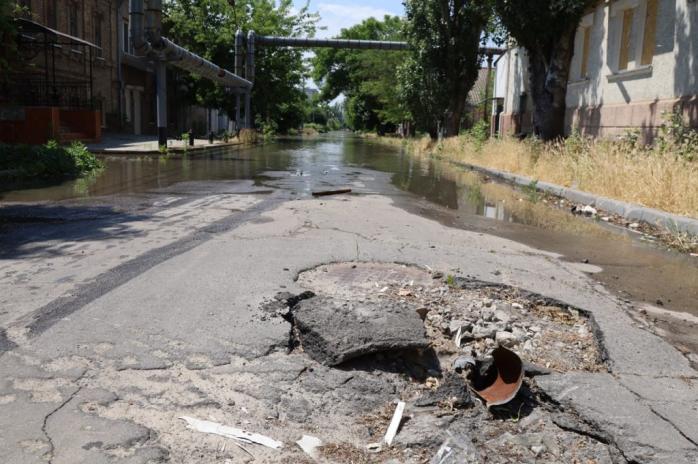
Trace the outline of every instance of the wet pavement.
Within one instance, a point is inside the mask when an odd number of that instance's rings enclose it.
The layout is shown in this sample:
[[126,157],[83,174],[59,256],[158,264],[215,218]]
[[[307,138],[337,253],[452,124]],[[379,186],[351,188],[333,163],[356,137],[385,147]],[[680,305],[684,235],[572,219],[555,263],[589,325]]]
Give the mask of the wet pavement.
[[[411,392],[434,390],[440,380],[412,381],[377,356],[368,363],[330,369],[294,347],[294,323],[268,308],[280,294],[301,295],[308,291],[335,298],[345,293],[351,300],[391,298],[424,308],[438,348],[439,364],[448,375],[449,354],[474,356],[495,342],[519,343],[523,361],[549,363],[554,375],[524,380],[529,393],[506,420],[483,408],[428,410],[408,403],[410,420],[398,435],[394,446],[372,461],[422,462],[436,452],[446,434],[457,434],[459,443],[495,458],[487,462],[530,462],[525,456],[540,455],[537,462],[569,462],[607,455],[611,462],[696,462],[696,375],[690,354],[682,353],[629,316],[633,308],[587,276],[601,271],[590,254],[588,265],[571,255],[569,259],[494,235],[512,234],[551,250],[547,242],[586,252],[603,242],[608,255],[621,244],[642,253],[655,249],[607,227],[555,210],[537,199],[437,163],[424,162],[347,136],[287,143],[206,156],[114,159],[100,177],[46,189],[6,193],[0,216],[0,461],[13,463],[214,462],[303,462],[302,452],[292,444],[308,433],[331,445],[332,462],[344,462],[380,438],[395,400],[412,401]],[[260,432],[290,445],[279,451],[251,447],[241,450],[224,439],[187,430],[183,415]],[[488,329],[487,340],[465,340],[459,349],[449,334],[455,319],[474,337]],[[311,191],[350,186],[356,194],[312,199]],[[448,391],[463,385],[443,376]],[[540,332],[554,322],[562,330]]]
[[[303,141],[293,140],[252,148],[223,148],[207,155],[173,156],[117,156],[104,158],[106,169],[96,176],[42,188],[0,193],[0,226],[5,233],[18,223],[64,220],[66,211],[45,206],[80,204],[81,208],[69,214],[100,214],[98,209],[84,209],[89,205],[97,205],[107,212],[110,206],[128,210],[145,202],[157,205],[157,196],[182,194],[217,195],[241,191],[228,185],[230,180],[253,180],[256,188],[295,198],[308,197],[312,191],[350,184],[370,170],[390,174],[390,182],[376,181],[366,183],[364,189],[355,189],[355,193],[379,193],[393,197],[398,205],[447,225],[504,237],[544,250],[560,254],[572,262],[584,262],[603,268],[594,278],[631,299],[685,313],[698,314],[698,259],[667,250],[658,245],[644,242],[639,235],[603,222],[574,216],[566,211],[549,205],[536,195],[491,181],[480,175],[437,160],[416,159],[395,149],[350,136],[339,134]],[[17,203],[37,203],[42,206],[28,208]]]

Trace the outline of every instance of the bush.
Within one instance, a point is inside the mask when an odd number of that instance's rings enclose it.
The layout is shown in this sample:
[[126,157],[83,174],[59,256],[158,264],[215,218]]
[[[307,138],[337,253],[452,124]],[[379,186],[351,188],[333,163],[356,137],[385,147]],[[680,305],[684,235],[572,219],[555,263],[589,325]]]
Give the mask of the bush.
[[17,145],[0,145],[0,171],[7,171],[6,176],[18,179],[28,179],[32,178],[45,179],[76,178],[99,169],[104,165],[81,143],[75,142],[68,146],[60,146],[56,141],[50,141],[44,145],[39,146]]

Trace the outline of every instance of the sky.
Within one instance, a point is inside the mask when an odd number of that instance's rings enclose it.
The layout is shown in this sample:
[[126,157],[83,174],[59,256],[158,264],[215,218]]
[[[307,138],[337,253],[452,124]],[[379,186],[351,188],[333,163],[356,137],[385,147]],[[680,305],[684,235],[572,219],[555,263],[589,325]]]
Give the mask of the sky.
[[[328,38],[338,35],[342,28],[346,28],[361,22],[363,20],[370,17],[382,18],[385,14],[396,15],[401,15],[405,12],[401,0],[386,0],[382,1],[358,0],[310,0],[310,11],[315,12],[319,12],[322,18],[319,25],[326,27],[326,30],[319,30],[317,34],[317,38]],[[306,0],[294,0],[294,4],[297,9],[305,6]]]

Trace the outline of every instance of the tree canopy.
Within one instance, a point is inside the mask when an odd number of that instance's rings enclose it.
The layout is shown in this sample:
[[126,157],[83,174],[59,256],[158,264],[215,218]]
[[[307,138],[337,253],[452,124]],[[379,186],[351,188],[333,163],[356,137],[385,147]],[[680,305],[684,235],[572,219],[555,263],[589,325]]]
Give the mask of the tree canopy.
[[438,127],[443,127],[447,136],[458,135],[467,97],[477,79],[480,66],[479,46],[489,25],[492,11],[490,2],[471,0],[405,0],[407,40],[411,46],[412,56],[401,69],[402,96],[410,109],[419,128],[428,132],[435,138]]
[[[347,126],[355,130],[393,130],[400,123],[409,117],[407,110],[398,96],[396,83],[397,75],[396,70],[406,58],[406,52],[391,52],[376,50],[321,49],[317,51],[313,63],[313,78],[321,84],[321,98],[327,101],[332,100],[341,94],[345,96],[345,114]],[[401,18],[393,16],[386,16],[381,20],[370,18],[350,28],[342,30],[339,37],[347,39],[396,41],[404,39],[403,32],[404,25]]]
[[[292,37],[312,37],[315,32],[318,16],[309,12],[307,6],[298,10],[294,10],[292,0],[239,0],[235,2],[224,0],[171,0],[165,2],[165,13],[164,26],[169,37],[183,46],[221,66],[232,70],[234,66],[234,53],[233,46],[237,29],[253,30],[262,35],[278,35]],[[282,131],[298,127],[302,122],[306,98],[303,89],[307,75],[301,51],[288,48],[264,48],[256,50],[256,72],[252,100],[254,120],[261,124],[269,124]],[[189,86],[183,97],[193,103],[220,108],[232,115],[235,99],[233,95],[225,93],[223,89],[206,80],[192,76],[187,78]]]

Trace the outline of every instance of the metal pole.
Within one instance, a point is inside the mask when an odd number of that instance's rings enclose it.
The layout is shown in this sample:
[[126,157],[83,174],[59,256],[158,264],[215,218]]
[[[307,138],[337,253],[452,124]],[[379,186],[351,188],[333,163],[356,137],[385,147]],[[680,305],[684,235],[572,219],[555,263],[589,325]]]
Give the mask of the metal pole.
[[159,146],[167,146],[167,87],[166,64],[164,61],[156,61],[156,81],[157,93],[156,97],[157,105],[157,120],[158,142]]
[[236,132],[240,132],[239,131],[241,127],[241,122],[240,118],[241,114],[241,107],[240,109],[241,101],[241,97],[239,92],[237,92],[235,98],[235,102],[236,108],[235,112]]
[[[247,41],[247,47],[246,80],[254,84],[255,74],[255,41],[256,35],[254,31],[249,31]],[[251,89],[249,89],[245,94],[245,128],[252,128],[253,126],[251,104]]]
[[488,68],[486,85],[485,92],[485,101],[483,104],[483,119],[486,123],[490,120],[490,116],[488,114],[487,110],[488,106],[487,103],[489,102],[490,96],[491,78],[493,66],[493,53],[488,53],[487,58]]

